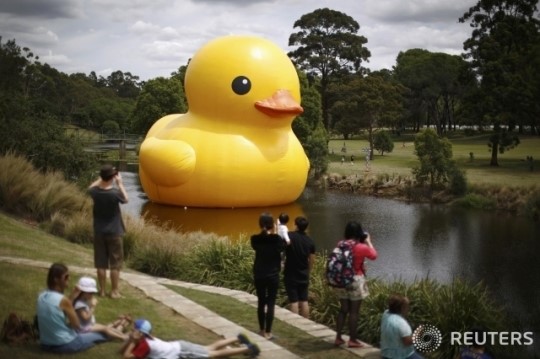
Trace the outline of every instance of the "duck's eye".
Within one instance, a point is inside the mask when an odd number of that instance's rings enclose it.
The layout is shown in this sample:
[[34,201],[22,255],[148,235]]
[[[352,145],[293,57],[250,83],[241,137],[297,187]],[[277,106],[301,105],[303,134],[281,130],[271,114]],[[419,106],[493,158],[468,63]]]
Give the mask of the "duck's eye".
[[243,76],[237,76],[232,82],[231,86],[234,92],[239,95],[243,95],[248,93],[250,91],[251,87],[251,82],[247,77]]

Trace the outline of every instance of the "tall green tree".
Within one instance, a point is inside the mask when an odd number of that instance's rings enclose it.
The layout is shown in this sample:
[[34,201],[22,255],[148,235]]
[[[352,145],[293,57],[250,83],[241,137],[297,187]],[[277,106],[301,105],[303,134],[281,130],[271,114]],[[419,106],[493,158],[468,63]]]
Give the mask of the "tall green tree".
[[455,115],[458,106],[464,94],[468,88],[475,85],[475,80],[466,63],[461,57],[442,53],[433,53],[423,49],[412,49],[398,54],[394,71],[396,79],[410,90],[406,100],[410,119],[417,131],[424,125],[435,126],[437,133],[441,135],[456,124],[457,120]]
[[364,46],[367,42],[366,38],[358,34],[360,26],[353,18],[344,13],[326,8],[322,8],[304,15],[294,23],[294,28],[299,28],[298,32],[292,33],[289,38],[289,45],[298,47],[288,54],[300,69],[307,71],[309,75],[318,77],[319,81],[322,105],[322,115],[325,128],[328,132],[331,126],[329,110],[332,104],[328,91],[329,84],[345,74],[362,70],[362,61],[367,61],[371,55],[368,49]]
[[418,167],[413,168],[413,173],[417,181],[422,184],[428,182],[432,188],[438,185],[448,182],[449,177],[455,166],[452,160],[452,146],[447,138],[440,138],[433,129],[429,128],[417,134],[414,141],[415,149],[415,153],[418,157],[419,163]]
[[493,126],[494,132],[490,139],[491,159],[490,164],[498,167],[498,155],[520,143],[515,129],[523,130],[523,120],[535,125],[535,119],[539,117],[537,92],[531,84],[534,78],[528,76],[539,70],[531,67],[539,63],[534,60],[540,40],[540,22],[538,18],[537,0],[480,0],[458,20],[463,23],[468,22],[473,29],[471,37],[464,42],[465,57],[471,61],[471,66],[480,80],[480,86],[476,98],[481,100],[483,104],[480,116]]
[[70,179],[78,179],[87,174],[95,167],[93,159],[84,149],[78,140],[69,136],[65,133],[61,116],[65,109],[60,97],[65,95],[65,83],[67,76],[61,74],[47,65],[41,65],[28,49],[22,49],[12,40],[4,44],[0,40],[0,74],[5,75],[0,77],[0,153],[15,152],[25,157],[41,170],[60,170]]
[[341,118],[335,127],[345,133],[358,133],[361,129],[367,131],[371,154],[371,159],[373,159],[373,138],[374,132],[383,127],[395,127],[403,113],[403,95],[406,90],[401,84],[395,82],[381,74],[373,74],[363,77],[357,74],[350,77],[340,85],[336,86],[334,91],[341,93],[341,100],[336,102],[332,109],[332,113]]
[[321,113],[321,102],[320,95],[315,86],[309,82],[305,73],[298,70],[301,89],[302,106],[305,111],[293,121],[292,126],[293,131],[300,141],[310,162],[310,172],[316,179],[326,172],[328,165],[328,134],[323,125]]
[[118,70],[111,73],[107,78],[107,86],[114,90],[119,97],[136,99],[140,92],[139,77],[131,74],[130,72],[123,72]]
[[140,94],[137,99],[136,104],[131,117],[131,127],[133,132],[137,133],[146,134],[152,125],[163,116],[170,114],[186,112],[187,108],[183,88],[180,79],[176,77],[170,78],[160,77],[147,81],[144,85]]
[[378,151],[384,156],[384,152],[388,152],[389,153],[393,151],[394,147],[394,143],[390,135],[387,131],[378,131],[374,136],[374,149]]

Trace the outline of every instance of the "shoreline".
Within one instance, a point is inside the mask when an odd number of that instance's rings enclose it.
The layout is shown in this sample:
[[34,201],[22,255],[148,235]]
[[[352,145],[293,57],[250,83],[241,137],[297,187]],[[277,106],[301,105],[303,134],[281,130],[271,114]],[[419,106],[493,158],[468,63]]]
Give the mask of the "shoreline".
[[409,203],[429,203],[446,205],[472,209],[493,210],[507,213],[515,216],[526,217],[536,221],[540,219],[537,206],[540,201],[540,189],[539,185],[525,186],[517,186],[486,184],[467,184],[467,194],[462,196],[454,195],[447,188],[432,189],[427,186],[420,186],[416,184],[411,176],[383,174],[374,175],[366,174],[362,176],[355,175],[345,175],[337,173],[327,173],[317,180],[313,180],[306,185],[334,191],[347,192],[357,195],[363,195],[388,199]]

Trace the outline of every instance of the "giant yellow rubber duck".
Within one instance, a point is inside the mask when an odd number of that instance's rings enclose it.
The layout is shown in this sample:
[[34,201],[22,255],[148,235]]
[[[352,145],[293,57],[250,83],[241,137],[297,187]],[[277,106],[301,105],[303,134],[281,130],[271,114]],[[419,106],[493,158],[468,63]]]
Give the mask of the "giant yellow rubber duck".
[[185,89],[189,109],[187,113],[168,115],[158,120],[149,131],[140,148],[140,177],[143,188],[151,201],[164,204],[198,207],[256,207],[286,204],[295,201],[301,194],[305,186],[309,169],[309,162],[301,145],[290,127],[294,117],[303,112],[300,102],[299,80],[294,66],[283,50],[268,40],[252,36],[226,36],[211,41],[205,45],[193,56],[186,70]]

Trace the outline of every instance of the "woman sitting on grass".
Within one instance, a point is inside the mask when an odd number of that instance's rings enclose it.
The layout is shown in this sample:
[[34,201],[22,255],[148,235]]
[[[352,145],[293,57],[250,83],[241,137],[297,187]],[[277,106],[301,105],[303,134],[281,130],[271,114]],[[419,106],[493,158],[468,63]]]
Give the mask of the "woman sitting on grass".
[[37,301],[37,313],[40,343],[43,350],[58,353],[73,353],[85,350],[100,342],[106,341],[106,337],[101,333],[94,332],[78,333],[77,331],[80,327],[80,323],[71,300],[63,293],[67,289],[70,277],[68,269],[64,264],[58,263],[53,263],[49,269],[47,279],[47,289],[40,294]]
[[130,323],[130,318],[127,316],[122,316],[117,320],[111,324],[105,325],[97,323],[94,314],[97,303],[97,298],[93,295],[98,292],[96,282],[93,278],[87,277],[81,277],[73,294],[75,296],[74,307],[81,325],[78,331],[82,333],[93,332],[99,332],[104,334],[111,338],[123,340],[129,339],[127,335],[123,333],[125,327],[127,327]]

